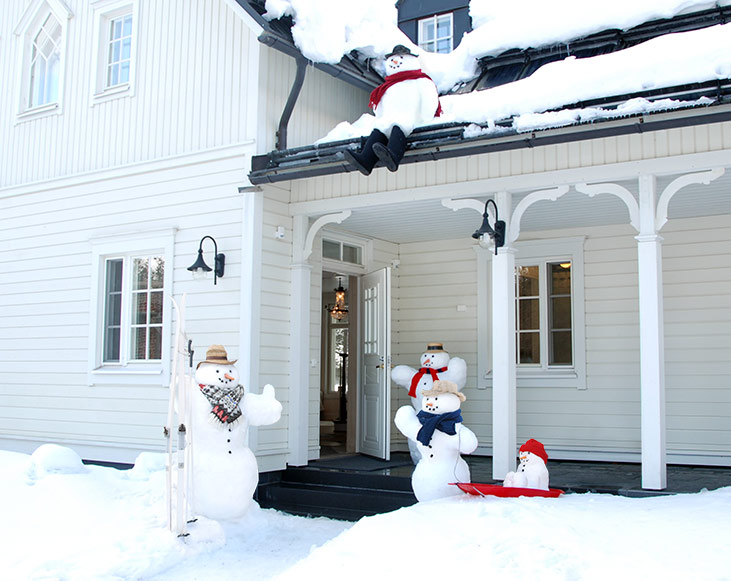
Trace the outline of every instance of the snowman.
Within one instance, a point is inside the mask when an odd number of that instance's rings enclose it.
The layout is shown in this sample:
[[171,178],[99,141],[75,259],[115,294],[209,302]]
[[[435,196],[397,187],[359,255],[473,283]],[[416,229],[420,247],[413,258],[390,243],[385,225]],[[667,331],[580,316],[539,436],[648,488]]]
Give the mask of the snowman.
[[[422,391],[431,389],[434,381],[439,379],[451,381],[461,390],[466,385],[466,362],[458,357],[450,358],[449,353],[443,349],[443,343],[427,343],[426,351],[420,356],[420,366],[418,370],[406,365],[399,365],[393,368],[391,374],[392,381],[408,390],[414,408],[417,412],[422,409]],[[413,462],[416,464],[420,458],[418,450],[415,443],[409,440],[409,448]]]
[[394,421],[398,429],[411,441],[415,441],[421,453],[421,458],[417,464],[412,475],[412,488],[418,501],[427,501],[460,494],[460,489],[450,484],[457,482],[470,482],[470,469],[460,454],[469,454],[477,448],[478,442],[474,433],[463,425],[459,406],[467,399],[452,381],[438,380],[433,383],[432,389],[423,392],[422,408],[418,415],[411,406],[403,406],[397,411]]
[[504,479],[503,486],[508,487],[528,488],[544,490],[549,490],[549,476],[546,464],[548,458],[543,444],[534,439],[530,439],[519,449],[519,464],[515,472],[509,472]]
[[207,351],[205,360],[199,363],[195,373],[197,388],[192,395],[192,443],[194,455],[192,465],[193,502],[195,513],[216,520],[236,519],[244,515],[253,502],[252,497],[258,483],[258,468],[256,458],[247,443],[248,426],[271,425],[280,419],[282,406],[275,398],[274,388],[270,385],[264,386],[262,394],[246,393],[243,386],[239,384],[239,374],[234,361],[229,361],[225,348],[220,345],[212,345]]
[[442,113],[437,88],[431,78],[421,71],[418,56],[402,45],[398,45],[385,57],[386,81],[371,93],[369,105],[374,111],[376,117],[373,130],[359,153],[346,149],[344,154],[347,161],[364,175],[369,175],[379,159],[392,172],[396,171],[406,149],[406,137],[418,126],[426,124]]

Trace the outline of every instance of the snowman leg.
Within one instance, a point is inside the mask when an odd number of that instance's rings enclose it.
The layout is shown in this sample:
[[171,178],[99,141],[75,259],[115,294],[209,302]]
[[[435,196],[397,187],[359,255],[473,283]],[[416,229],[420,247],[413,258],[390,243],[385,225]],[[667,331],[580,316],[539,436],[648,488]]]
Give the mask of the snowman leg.
[[378,159],[375,154],[373,148],[375,144],[385,144],[388,140],[385,134],[378,129],[374,129],[369,136],[364,144],[360,153],[357,153],[349,149],[344,150],[344,156],[347,162],[354,167],[364,175],[369,176]]
[[394,172],[398,169],[401,160],[405,152],[406,146],[406,136],[400,127],[396,124],[391,132],[387,147],[381,143],[377,143],[373,145],[373,150],[376,156],[382,161],[389,171]]

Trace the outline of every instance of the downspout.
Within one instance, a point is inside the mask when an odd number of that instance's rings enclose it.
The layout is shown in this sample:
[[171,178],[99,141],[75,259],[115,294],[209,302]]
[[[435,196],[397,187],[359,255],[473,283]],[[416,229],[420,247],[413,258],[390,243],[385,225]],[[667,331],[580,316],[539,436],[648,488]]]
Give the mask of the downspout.
[[276,136],[276,150],[287,150],[287,134],[288,124],[300,93],[304,82],[308,61],[300,53],[295,57],[296,65],[296,75],[288,98],[281,116]]

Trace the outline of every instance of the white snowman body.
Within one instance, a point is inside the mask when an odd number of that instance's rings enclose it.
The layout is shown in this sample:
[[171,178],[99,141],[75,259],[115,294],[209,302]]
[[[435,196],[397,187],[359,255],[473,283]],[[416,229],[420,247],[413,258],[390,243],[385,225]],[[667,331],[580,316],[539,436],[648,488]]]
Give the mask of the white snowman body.
[[268,425],[276,422],[281,415],[282,405],[274,398],[274,389],[270,384],[264,387],[262,394],[245,393],[238,404],[242,415],[233,423],[222,422],[212,414],[213,405],[201,390],[202,386],[214,386],[224,390],[236,388],[239,384],[239,374],[235,365],[203,362],[199,366],[195,374],[197,384],[192,395],[192,434],[193,458],[192,467],[193,507],[196,514],[217,520],[235,519],[243,516],[253,503],[252,497],[258,483],[258,467],[256,459],[248,444],[248,429],[250,425]]
[[[439,104],[439,98],[437,89],[433,81],[428,78],[406,80],[396,83],[388,88],[383,95],[375,110],[375,118],[374,128],[378,129],[389,138],[392,127],[398,125],[407,137],[418,126],[425,125],[433,120]],[[386,77],[398,72],[420,70],[420,65],[418,57],[412,54],[394,54],[385,59]]]
[[[417,446],[421,456],[412,474],[412,487],[417,500],[423,502],[461,494],[459,488],[451,484],[457,482],[470,482],[470,469],[460,454],[469,454],[477,448],[477,439],[474,433],[460,422],[454,425],[455,435],[450,435],[436,428],[427,446],[417,440],[417,436],[422,426],[412,406],[402,406],[397,412],[394,420],[398,429]],[[461,399],[454,393],[441,393],[437,395],[424,396],[422,403],[422,410],[433,414],[442,414],[460,410]]]
[[519,463],[515,472],[509,472],[506,476],[503,482],[503,486],[508,487],[530,488],[534,489],[549,490],[549,474],[544,460],[539,456],[531,452],[525,451],[521,451],[519,455]]

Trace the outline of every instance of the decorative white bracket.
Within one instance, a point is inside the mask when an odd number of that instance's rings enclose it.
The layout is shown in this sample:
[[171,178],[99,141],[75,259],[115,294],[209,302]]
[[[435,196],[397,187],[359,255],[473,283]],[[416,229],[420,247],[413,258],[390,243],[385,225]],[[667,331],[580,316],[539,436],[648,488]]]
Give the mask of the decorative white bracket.
[[641,228],[640,221],[640,213],[639,206],[636,199],[629,190],[618,184],[611,183],[591,184],[581,183],[575,185],[575,189],[579,192],[585,194],[590,197],[601,194],[611,194],[621,199],[625,204],[628,210],[630,219],[630,223],[639,233]]
[[549,201],[554,201],[566,194],[569,190],[569,186],[560,186],[552,189],[536,191],[526,196],[518,203],[513,212],[506,235],[507,241],[509,243],[515,242],[519,236],[520,232],[520,224],[522,217],[525,212],[533,203],[544,200]]
[[481,214],[484,212],[485,202],[474,199],[450,199],[442,199],[442,205],[447,208],[457,211],[461,209],[472,209]]
[[346,210],[339,213],[324,215],[315,220],[315,221],[310,227],[305,238],[302,248],[301,262],[306,262],[309,258],[312,252],[315,237],[321,228],[328,224],[340,223],[352,215],[352,210]]
[[671,199],[679,190],[688,185],[693,184],[700,184],[707,185],[724,174],[725,168],[716,168],[708,171],[680,176],[671,182],[664,190],[658,199],[655,222],[655,227],[656,231],[660,230],[668,220],[667,216],[669,203]]

